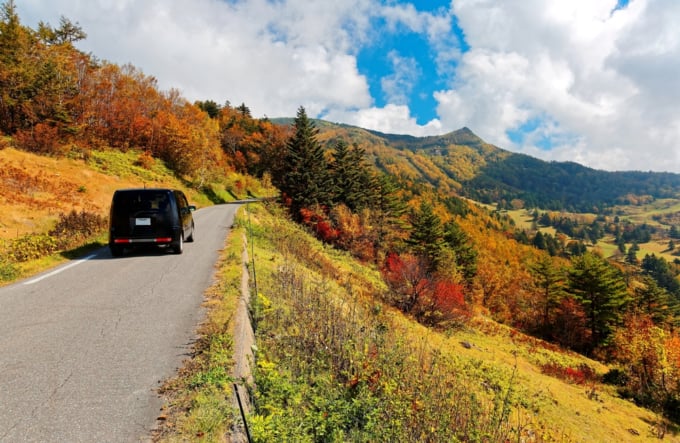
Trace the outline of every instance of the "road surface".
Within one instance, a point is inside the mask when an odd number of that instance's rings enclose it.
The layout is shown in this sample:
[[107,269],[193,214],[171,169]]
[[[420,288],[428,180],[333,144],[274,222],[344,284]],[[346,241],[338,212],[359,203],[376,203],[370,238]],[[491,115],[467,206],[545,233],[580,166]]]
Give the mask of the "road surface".
[[213,281],[215,264],[238,205],[220,205],[195,211],[196,234],[194,243],[185,243],[184,254],[176,255],[156,250],[134,252],[121,258],[112,258],[107,248],[34,277],[0,289],[0,442],[130,442],[147,441],[159,415],[163,400],[155,393],[162,381],[172,376],[191,350],[197,327],[204,315],[201,307],[204,291]]

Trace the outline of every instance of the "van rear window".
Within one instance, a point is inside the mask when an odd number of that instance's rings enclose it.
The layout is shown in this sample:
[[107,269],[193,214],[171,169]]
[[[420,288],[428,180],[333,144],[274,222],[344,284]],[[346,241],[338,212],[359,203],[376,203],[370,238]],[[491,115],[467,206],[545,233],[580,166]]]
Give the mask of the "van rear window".
[[114,205],[118,213],[124,213],[133,214],[144,211],[162,213],[167,213],[170,209],[170,202],[167,192],[159,191],[142,191],[138,192],[132,191],[120,192],[115,194]]

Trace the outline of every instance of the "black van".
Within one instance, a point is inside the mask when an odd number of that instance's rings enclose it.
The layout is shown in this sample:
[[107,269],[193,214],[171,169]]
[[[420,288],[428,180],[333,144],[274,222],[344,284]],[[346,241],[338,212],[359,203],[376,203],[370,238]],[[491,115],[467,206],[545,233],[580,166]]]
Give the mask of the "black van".
[[109,222],[109,248],[113,256],[121,256],[125,249],[146,245],[160,245],[169,247],[177,254],[182,254],[184,241],[191,242],[194,237],[194,223],[192,213],[196,208],[188,203],[186,197],[182,191],[169,189],[123,189],[115,191],[112,200]]

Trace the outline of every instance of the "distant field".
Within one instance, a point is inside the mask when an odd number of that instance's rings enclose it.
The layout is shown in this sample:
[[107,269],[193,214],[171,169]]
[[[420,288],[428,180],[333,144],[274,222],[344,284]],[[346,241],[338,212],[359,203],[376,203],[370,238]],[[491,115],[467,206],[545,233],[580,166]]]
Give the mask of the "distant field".
[[[627,219],[637,225],[645,223],[652,226],[669,229],[669,226],[660,224],[654,217],[666,216],[672,219],[680,218],[680,201],[672,199],[666,199],[653,202],[647,205],[639,206],[618,206],[615,211],[621,219]],[[674,255],[668,249],[668,238],[653,240],[647,243],[638,245],[640,249],[636,256],[641,260],[646,254],[654,254],[670,261],[680,258]],[[533,210],[519,209],[515,210],[502,211],[513,220],[517,228],[523,230],[533,230]],[[619,253],[618,247],[614,243],[614,238],[610,236],[600,240],[593,249],[599,250],[605,257],[612,257]],[[597,214],[574,214],[564,212],[564,216],[578,218],[595,218]],[[554,236],[557,232],[551,227],[539,227],[540,231]],[[678,250],[680,250],[680,242],[678,242]]]

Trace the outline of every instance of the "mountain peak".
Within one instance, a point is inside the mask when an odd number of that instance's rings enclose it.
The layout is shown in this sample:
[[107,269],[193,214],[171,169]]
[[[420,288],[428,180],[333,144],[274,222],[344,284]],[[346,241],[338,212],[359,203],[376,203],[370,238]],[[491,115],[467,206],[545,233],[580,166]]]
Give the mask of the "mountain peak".
[[471,130],[467,126],[442,136],[443,137],[450,140],[455,144],[460,145],[477,145],[485,142],[479,137]]

